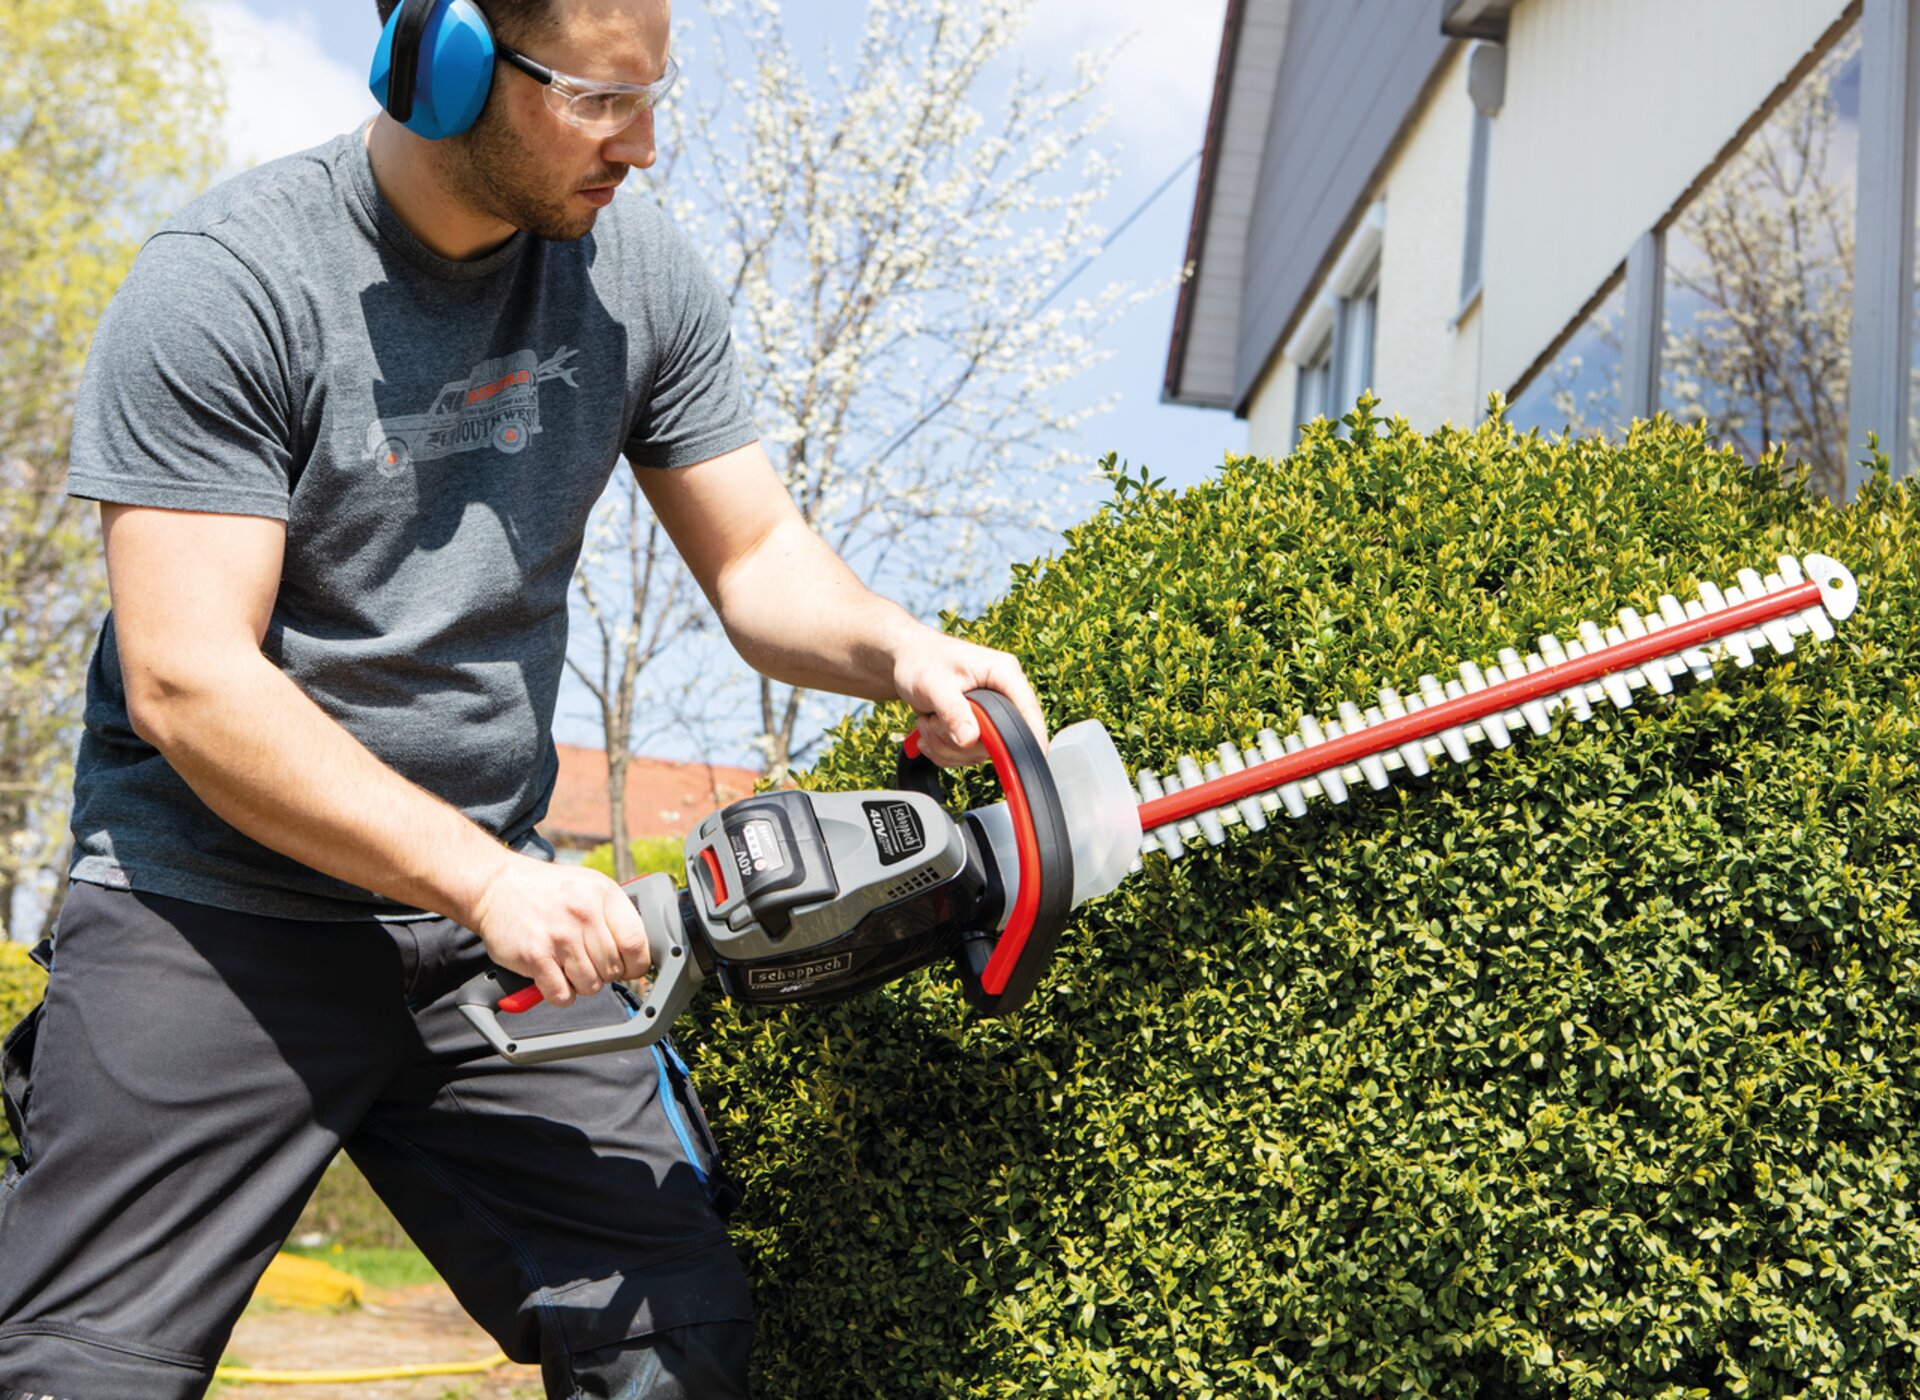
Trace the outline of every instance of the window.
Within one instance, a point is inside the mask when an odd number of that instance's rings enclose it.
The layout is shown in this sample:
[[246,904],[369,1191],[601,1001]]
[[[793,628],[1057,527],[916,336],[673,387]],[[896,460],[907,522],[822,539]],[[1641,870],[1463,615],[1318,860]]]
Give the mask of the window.
[[1332,338],[1329,334],[1320,343],[1319,347],[1298,370],[1295,417],[1297,434],[1298,428],[1331,412],[1334,404],[1332,366]]
[[1375,335],[1378,316],[1378,287],[1385,204],[1377,201],[1367,212],[1327,278],[1325,288],[1302,319],[1283,351],[1284,358],[1298,366],[1294,412],[1296,431],[1320,417],[1337,418],[1347,412],[1361,393],[1373,387]]
[[1622,328],[1625,306],[1624,278],[1616,272],[1613,288],[1565,341],[1551,361],[1522,386],[1508,408],[1507,419],[1519,429],[1557,433],[1564,430],[1579,435],[1609,434],[1623,427],[1622,377],[1624,369]]
[[1378,264],[1368,272],[1361,288],[1352,295],[1341,299],[1336,322],[1335,342],[1339,348],[1339,375],[1334,387],[1334,402],[1343,411],[1373,384],[1375,330],[1378,306]]
[[1667,227],[1660,407],[1682,419],[1708,422],[1716,434],[1753,459],[1779,443],[1812,468],[1814,489],[1839,499],[1847,480],[1848,385],[1858,170],[1861,42],[1858,22],[1848,28]]

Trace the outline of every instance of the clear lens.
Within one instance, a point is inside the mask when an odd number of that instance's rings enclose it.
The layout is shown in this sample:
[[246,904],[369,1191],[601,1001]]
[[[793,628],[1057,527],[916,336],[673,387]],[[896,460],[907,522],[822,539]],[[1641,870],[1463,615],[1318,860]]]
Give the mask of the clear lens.
[[545,98],[551,110],[574,126],[592,135],[603,137],[614,135],[626,129],[642,111],[651,110],[667,95],[678,77],[677,63],[669,55],[663,75],[652,84],[637,86],[623,84],[603,85],[555,72],[552,81],[545,89]]

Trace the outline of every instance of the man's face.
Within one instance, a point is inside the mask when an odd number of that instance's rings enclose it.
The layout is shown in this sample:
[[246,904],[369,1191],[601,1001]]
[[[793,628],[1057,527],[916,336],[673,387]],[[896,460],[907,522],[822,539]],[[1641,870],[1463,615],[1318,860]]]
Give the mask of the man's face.
[[[445,143],[448,179],[457,198],[475,209],[549,241],[571,241],[585,236],[631,167],[649,168],[656,158],[653,112],[642,111],[625,131],[603,139],[579,130],[549,108],[542,84],[507,63],[498,63],[488,105],[470,132]],[[553,23],[516,37],[514,46],[548,68],[586,80],[640,84],[659,78],[668,58],[669,0],[550,0]]]

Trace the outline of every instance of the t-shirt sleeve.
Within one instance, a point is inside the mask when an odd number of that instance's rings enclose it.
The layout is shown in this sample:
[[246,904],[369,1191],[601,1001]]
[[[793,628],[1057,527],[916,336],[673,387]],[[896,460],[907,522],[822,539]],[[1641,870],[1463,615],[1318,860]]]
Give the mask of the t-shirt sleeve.
[[730,309],[720,287],[683,236],[667,225],[659,272],[646,290],[657,357],[650,385],[638,406],[624,453],[637,468],[673,468],[701,463],[758,440],[731,334]]
[[216,240],[203,234],[163,233],[148,242],[96,328],[75,406],[68,484],[70,496],[120,504],[287,519],[294,458],[291,401],[280,321],[263,286],[234,254]]

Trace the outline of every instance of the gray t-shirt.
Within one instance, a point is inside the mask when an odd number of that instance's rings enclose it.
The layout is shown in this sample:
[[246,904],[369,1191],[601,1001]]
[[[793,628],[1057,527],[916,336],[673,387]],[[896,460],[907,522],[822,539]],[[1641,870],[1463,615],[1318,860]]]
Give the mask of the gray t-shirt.
[[[558,771],[550,731],[566,645],[568,589],[588,518],[623,450],[636,468],[672,468],[704,461],[754,441],[721,290],[654,202],[635,190],[617,196],[587,238],[564,244],[521,234],[478,262],[443,260],[414,239],[377,191],[360,131],[237,177],[198,200],[147,244],[96,331],[76,409],[69,492],[97,501],[284,519],[285,564],[263,651],[327,712],[387,764],[516,848],[550,855],[536,834]],[[110,615],[93,654],[75,786],[73,878],[280,918],[343,919],[410,911],[268,850],[216,817],[130,725]]]

